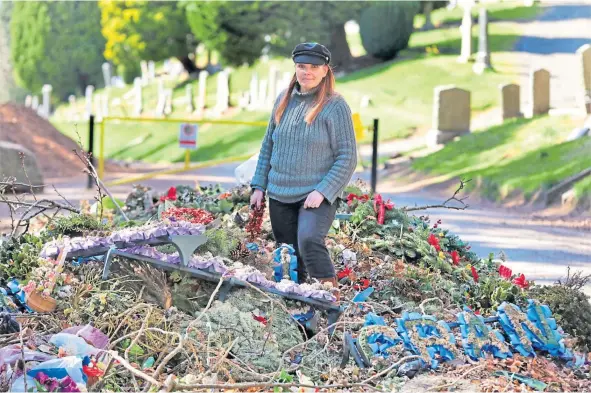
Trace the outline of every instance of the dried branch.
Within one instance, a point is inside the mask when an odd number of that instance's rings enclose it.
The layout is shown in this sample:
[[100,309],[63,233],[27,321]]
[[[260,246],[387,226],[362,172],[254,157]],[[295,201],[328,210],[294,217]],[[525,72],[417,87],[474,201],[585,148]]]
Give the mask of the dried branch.
[[[465,210],[470,206],[464,202],[468,197],[460,198],[456,198],[459,192],[464,189],[466,183],[472,180],[464,180],[462,179],[459,186],[451,197],[446,200],[441,204],[435,205],[429,205],[410,207],[403,207],[402,210],[406,212],[412,211],[432,209],[435,208],[443,208],[457,210]],[[461,206],[450,206],[447,204],[453,201],[455,201],[461,204]]]
[[117,352],[112,350],[108,351],[109,355],[134,375],[141,378],[150,383],[159,387],[161,386],[161,383],[156,380],[155,379],[130,365],[129,362],[120,356],[119,356]]
[[37,199],[34,192],[33,188],[34,188],[29,178],[28,173],[26,169],[24,160],[25,156],[23,152],[19,152],[19,157],[21,161],[21,165],[23,169],[23,171],[28,182],[28,185],[30,189],[31,195],[32,195],[34,200],[36,201]]
[[362,384],[366,384],[375,379],[382,376],[387,374],[392,370],[400,365],[409,361],[412,360],[420,359],[420,356],[415,355],[411,355],[409,356],[405,356],[382,371],[363,381],[362,380]]
[[292,383],[280,383],[258,382],[254,382],[230,384],[190,384],[186,385],[173,382],[172,385],[172,390],[185,390],[192,391],[204,389],[211,389],[215,391],[222,389],[226,390],[229,389],[235,389],[240,390],[240,389],[263,388],[267,391],[269,391],[276,387],[283,388],[294,388],[329,389],[340,389],[356,387],[359,388],[361,387],[369,389],[373,391],[380,391],[373,386],[363,383],[342,384],[328,385],[312,385]]

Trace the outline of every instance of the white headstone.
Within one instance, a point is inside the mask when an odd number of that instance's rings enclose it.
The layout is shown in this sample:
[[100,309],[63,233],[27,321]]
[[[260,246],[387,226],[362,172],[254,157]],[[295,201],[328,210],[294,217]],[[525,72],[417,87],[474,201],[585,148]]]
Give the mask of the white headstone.
[[583,88],[581,94],[580,92],[578,96],[582,106],[585,110],[587,114],[591,114],[591,44],[586,44],[577,49],[576,53],[580,60],[581,68],[582,84]]
[[250,105],[249,104],[250,109],[257,109],[258,101],[258,74],[255,72],[253,72],[250,83],[249,93]]
[[155,62],[151,60],[149,61],[148,62],[148,72],[149,80],[152,81],[156,78],[155,63]]
[[145,86],[148,84],[149,80],[149,75],[147,61],[143,60],[140,61],[141,73],[141,80],[143,85]]
[[194,106],[193,87],[191,84],[187,84],[185,88],[185,95],[187,106],[187,110],[190,114],[191,113],[195,110]]
[[197,108],[196,108],[198,112],[203,113],[205,108],[206,98],[207,78],[209,74],[207,71],[201,71],[199,74],[198,91],[197,104]]
[[165,90],[165,100],[164,115],[168,115],[172,114],[173,110],[172,102],[173,94],[173,90],[169,88]]
[[266,98],[268,82],[266,79],[262,79],[259,83],[258,99],[258,103],[257,108],[261,108],[264,104],[266,100]]
[[39,100],[38,96],[33,96],[32,101],[31,108],[36,111],[37,111],[39,107]]
[[271,66],[269,73],[269,82],[268,95],[266,105],[268,106],[272,106],[278,93],[277,89],[280,76],[279,71],[276,66]]
[[461,53],[458,62],[465,63],[469,61],[472,55],[472,27],[473,23],[472,18],[472,3],[465,3],[463,10],[463,14],[462,23],[460,27],[461,37]]
[[432,146],[440,144],[444,144],[454,139],[455,137],[470,133],[471,107],[471,95],[470,91],[458,88],[453,85],[446,85],[442,86],[437,86],[434,90],[433,123],[432,129],[427,133],[427,145]]
[[229,90],[228,81],[228,74],[226,70],[218,72],[217,82],[216,105],[216,112],[222,113],[228,109]]
[[94,86],[90,85],[89,84],[86,88],[85,93],[85,105],[86,115],[89,116],[92,114],[92,106],[93,98]]
[[143,109],[142,85],[142,78],[138,77],[137,76],[134,80],[134,116],[138,116],[142,113]]
[[102,68],[103,76],[105,87],[111,87],[111,67],[110,63],[106,62],[102,64]]
[[101,97],[101,110],[104,117],[109,116],[109,94],[108,90],[106,91],[104,91]]
[[40,113],[40,115],[46,118],[49,118],[51,108],[50,107],[51,94],[52,90],[52,86],[48,84],[44,84],[42,88],[42,105]]
[[32,105],[32,97],[31,95],[27,95],[25,99],[25,107],[30,108]]

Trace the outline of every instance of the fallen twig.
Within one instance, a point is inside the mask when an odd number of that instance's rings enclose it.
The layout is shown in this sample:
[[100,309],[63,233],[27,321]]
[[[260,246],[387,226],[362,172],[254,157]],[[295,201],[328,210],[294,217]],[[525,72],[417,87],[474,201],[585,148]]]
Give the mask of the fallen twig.
[[366,384],[372,381],[377,378],[387,374],[392,370],[402,364],[411,360],[420,359],[420,356],[415,355],[411,355],[409,356],[405,356],[382,371],[363,381],[362,380],[362,384]]
[[222,384],[190,384],[188,385],[173,383],[172,390],[188,390],[190,391],[204,389],[212,389],[216,390],[223,389],[241,389],[260,388],[271,389],[276,387],[281,388],[301,388],[324,389],[341,389],[346,388],[361,387],[369,389],[373,391],[380,391],[373,386],[363,383],[342,384],[328,385],[313,385],[290,383],[248,382],[250,383]]
[[467,375],[471,372],[472,372],[485,367],[487,365],[483,364],[471,368],[466,371],[456,379],[450,383],[442,385],[434,386],[427,389],[426,391],[437,390],[445,388],[448,388],[453,386],[461,380]]
[[[460,198],[456,197],[459,192],[465,187],[465,184],[472,180],[463,181],[465,180],[460,180],[460,185],[451,197],[446,200],[441,204],[410,207],[403,207],[402,210],[406,212],[421,210],[431,209],[436,208],[443,208],[457,210],[465,210],[470,206],[464,202],[468,197]],[[454,201],[460,202],[461,206],[449,206],[448,203]]]

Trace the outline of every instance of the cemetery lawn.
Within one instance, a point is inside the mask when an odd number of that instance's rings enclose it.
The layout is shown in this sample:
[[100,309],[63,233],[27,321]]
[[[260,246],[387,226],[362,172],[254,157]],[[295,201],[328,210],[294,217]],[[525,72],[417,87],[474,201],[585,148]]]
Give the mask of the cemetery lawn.
[[[489,27],[489,42],[494,69],[477,76],[472,72],[472,63],[462,64],[456,63],[462,41],[457,23],[461,18],[461,8],[450,11],[443,9],[433,12],[434,23],[442,23],[442,27],[429,31],[416,31],[411,37],[409,48],[401,52],[396,59],[337,78],[337,89],[347,100],[353,112],[360,113],[364,126],[372,125],[374,117],[380,119],[379,140],[384,141],[424,133],[431,127],[433,110],[433,91],[436,86],[453,84],[471,92],[472,117],[501,104],[498,85],[518,81],[517,69],[512,66],[512,47],[521,34],[519,23],[494,22],[500,18],[516,19],[534,16],[541,7],[517,7],[511,3],[487,4],[492,13]],[[183,154],[177,147],[178,124],[146,123],[132,123],[108,124],[105,145],[107,157],[117,159],[143,160],[148,162],[181,161]],[[265,131],[265,127],[229,126],[209,126],[200,137],[201,150],[194,152],[194,159],[199,161],[230,157],[237,152],[241,155],[257,152]],[[290,59],[282,58],[258,62],[252,67],[238,67],[232,71],[230,85],[232,105],[237,106],[242,92],[248,91],[252,74],[255,70],[261,79],[267,77],[272,64],[284,72],[293,72],[293,65]],[[184,82],[164,81],[164,88],[173,88],[173,118],[186,118],[185,85],[191,83],[196,97],[198,89],[198,80]],[[76,125],[65,120],[74,108],[78,114],[84,112],[84,97],[79,97],[73,109],[69,104],[59,106],[51,120],[58,129],[67,135],[75,136]],[[133,87],[110,88],[109,99],[120,98],[121,104],[110,108],[110,116],[132,116],[132,100],[122,98]],[[157,83],[152,83],[143,89],[145,116],[152,116],[157,104]],[[268,109],[257,112],[237,112],[231,119],[249,121],[268,121]],[[214,107],[217,93],[216,76],[208,78],[206,93],[206,105]],[[82,121],[77,128],[85,145],[87,140],[88,125]],[[151,133],[151,137],[139,146],[128,147],[131,141]],[[355,47],[360,46],[359,34],[350,39],[353,53],[361,55]],[[478,24],[473,25],[473,46],[476,51],[478,38]],[[367,95],[372,99],[368,107],[361,107],[362,98]],[[371,143],[371,132],[360,143]],[[104,89],[97,89],[94,94],[102,94]]]
[[[568,117],[541,116],[531,119],[511,119],[502,124],[481,132],[473,133],[447,145],[442,149],[429,155],[417,158],[413,161],[412,168],[428,175],[442,175],[442,181],[459,178],[472,180],[466,185],[466,191],[477,191],[490,200],[501,201],[513,195],[521,194],[529,201],[539,190],[547,190],[561,181],[591,166],[591,138],[582,138],[574,141],[564,142],[572,129],[578,126],[578,122]],[[587,179],[576,184],[575,191],[578,197],[591,196],[591,180]]]

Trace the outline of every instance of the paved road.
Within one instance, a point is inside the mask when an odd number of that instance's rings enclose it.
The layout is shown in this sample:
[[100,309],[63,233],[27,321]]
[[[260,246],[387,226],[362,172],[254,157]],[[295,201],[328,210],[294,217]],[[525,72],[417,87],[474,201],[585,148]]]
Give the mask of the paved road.
[[578,95],[582,95],[582,71],[580,63],[575,53],[578,48],[585,44],[591,43],[591,1],[579,1],[553,1],[541,2],[548,9],[535,21],[523,23],[524,34],[516,44],[515,51],[520,52],[519,71],[521,77],[522,95],[522,103],[525,109],[530,101],[527,92],[530,86],[529,77],[530,70],[538,68],[546,68],[551,74],[551,107],[564,109],[577,107],[580,103]]

